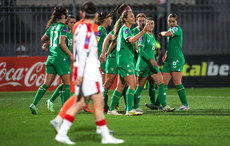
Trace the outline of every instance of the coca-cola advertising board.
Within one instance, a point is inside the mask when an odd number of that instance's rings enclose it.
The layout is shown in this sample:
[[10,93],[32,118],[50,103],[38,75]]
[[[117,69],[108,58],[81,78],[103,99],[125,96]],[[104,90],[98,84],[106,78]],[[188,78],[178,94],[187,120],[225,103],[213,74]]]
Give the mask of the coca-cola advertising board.
[[[0,57],[0,92],[17,91],[36,91],[39,87],[39,86],[43,84],[45,79],[45,65],[47,57],[37,56],[33,56],[35,57]],[[50,88],[47,90],[54,90],[61,82],[60,83],[60,78],[61,77],[57,76],[54,81]]]

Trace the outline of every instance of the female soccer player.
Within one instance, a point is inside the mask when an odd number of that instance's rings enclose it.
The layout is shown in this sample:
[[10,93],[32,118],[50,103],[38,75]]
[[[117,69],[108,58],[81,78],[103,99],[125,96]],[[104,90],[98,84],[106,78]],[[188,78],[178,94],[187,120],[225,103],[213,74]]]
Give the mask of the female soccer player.
[[[112,30],[106,37],[104,40],[103,45],[102,52],[100,58],[100,62],[102,62],[106,60],[106,75],[104,85],[104,90],[105,88],[104,95],[105,99],[108,99],[108,93],[109,89],[112,85],[117,76],[118,72],[116,61],[116,44],[112,43],[110,45],[107,52],[106,53],[106,49],[108,45],[110,40],[112,40],[112,37],[114,33],[114,30]],[[120,98],[116,98],[118,97],[115,95],[119,94],[115,89],[114,92],[112,96],[112,100],[110,105],[110,109],[108,112],[108,114],[117,115],[121,115],[115,109],[118,103]],[[131,7],[128,5],[123,3],[117,6],[117,10],[119,15],[126,11],[131,10]],[[125,90],[122,91],[126,94]],[[119,82],[119,80],[117,84],[121,84]],[[125,99],[125,95],[124,93],[124,97]],[[122,95],[118,96],[121,97],[121,96]],[[107,55],[107,59],[106,57]]]
[[48,28],[46,32],[41,39],[43,42],[50,41],[50,50],[49,55],[47,59],[46,66],[46,73],[45,80],[44,84],[40,86],[33,102],[30,106],[30,111],[31,109],[32,114],[38,114],[37,109],[36,107],[38,103],[52,83],[56,76],[56,75],[60,75],[62,79],[64,85],[63,86],[62,93],[67,100],[70,96],[70,74],[71,70],[68,59],[67,60],[68,56],[72,59],[73,58],[72,54],[66,45],[65,41],[66,41],[68,29],[65,23],[68,15],[66,14],[68,13],[66,8],[60,7],[55,7],[51,17],[47,24],[46,28]]
[[[98,59],[98,47],[95,33],[93,30],[93,25],[95,20],[96,14],[96,10],[95,6],[92,2],[88,2],[84,7],[85,14],[85,18],[84,23],[79,24],[75,31],[74,36],[74,46],[73,50],[74,54],[74,68],[78,67],[77,68],[77,78],[73,80],[75,80],[75,95],[79,97],[76,101],[67,112],[64,119],[63,123],[60,128],[55,138],[56,141],[67,144],[75,144],[68,138],[67,134],[74,120],[74,118],[77,114],[84,106],[86,102],[87,98],[83,98],[91,96],[92,101],[94,105],[94,115],[97,126],[101,129],[102,141],[103,144],[114,143],[114,144],[119,143],[123,143],[124,140],[114,138],[109,132],[104,115],[103,110],[104,105],[103,100],[103,91],[104,91],[102,83],[102,77],[100,73],[100,63]],[[84,97],[80,96],[83,95]]]
[[141,97],[141,93],[143,89],[148,76],[149,76],[155,81],[158,86],[158,98],[162,106],[162,110],[168,112],[176,110],[174,108],[170,108],[166,103],[166,97],[164,94],[165,92],[164,87],[163,78],[159,69],[158,66],[157,62],[155,58],[155,38],[152,32],[154,28],[154,21],[152,18],[148,18],[146,21],[150,26],[150,27],[147,32],[143,34],[140,38],[138,42],[138,50],[139,54],[137,63],[136,68],[138,79],[138,85],[135,91],[135,97],[134,108],[137,109],[139,108],[139,104]]
[[178,24],[177,15],[175,14],[170,14],[168,17],[168,23],[169,27],[170,27],[168,31],[164,31],[159,33],[158,35],[159,37],[166,36],[168,41],[168,48],[164,55],[162,59],[164,63],[162,73],[163,71],[163,77],[166,90],[168,85],[168,84],[172,77],[174,85],[176,86],[177,92],[181,101],[182,105],[181,107],[176,110],[188,110],[189,108],[187,101],[185,89],[183,85],[182,84],[182,72],[183,66],[185,62],[184,56],[182,52],[182,48],[183,36],[181,27]]
[[[116,24],[114,30],[113,40],[117,42],[117,46],[116,48],[117,50],[116,57],[118,68],[118,81],[119,83],[116,89],[117,93],[115,93],[118,99],[121,97],[121,94],[126,84],[127,84],[129,88],[126,93],[126,97],[127,107],[126,115],[131,115],[140,114],[139,112],[134,109],[132,109],[132,106],[134,98],[134,92],[136,88],[136,80],[134,72],[135,67],[134,66],[134,43],[149,29],[149,25],[147,24],[142,31],[137,34],[137,35],[133,36],[130,29],[133,24],[135,24],[135,19],[134,14],[130,11],[124,11]],[[122,27],[122,23],[124,24]]]
[[[51,98],[46,101],[47,105],[47,108],[52,112],[54,112],[53,104],[55,99],[61,94],[61,105],[62,107],[64,103],[67,99],[64,98],[61,93],[63,87],[63,83],[61,84],[57,87],[55,91],[52,95]],[[70,50],[71,53],[72,51],[72,30],[74,23],[75,25],[76,19],[74,16],[70,15],[69,15],[67,19],[66,23],[68,27],[68,31],[67,35],[66,44],[67,45],[69,50]],[[68,56],[68,59],[70,67],[71,68],[72,68],[72,61]],[[72,73],[72,69],[71,69],[71,73]]]

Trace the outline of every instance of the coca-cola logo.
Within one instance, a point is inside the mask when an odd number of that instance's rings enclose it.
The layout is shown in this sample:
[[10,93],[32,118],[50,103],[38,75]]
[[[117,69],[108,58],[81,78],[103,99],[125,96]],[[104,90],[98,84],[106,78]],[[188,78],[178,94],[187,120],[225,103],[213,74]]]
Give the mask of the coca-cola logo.
[[[1,79],[0,87],[3,86],[9,85],[16,86],[24,86],[28,87],[35,86],[39,87],[43,82],[44,84],[45,76],[45,72],[43,71],[45,68],[45,62],[37,62],[32,65],[33,66],[27,67],[20,67],[18,68],[14,67],[7,69],[7,63],[5,62],[1,62],[0,65],[0,81]],[[57,75],[52,85],[55,86],[56,86],[59,84],[59,80]]]

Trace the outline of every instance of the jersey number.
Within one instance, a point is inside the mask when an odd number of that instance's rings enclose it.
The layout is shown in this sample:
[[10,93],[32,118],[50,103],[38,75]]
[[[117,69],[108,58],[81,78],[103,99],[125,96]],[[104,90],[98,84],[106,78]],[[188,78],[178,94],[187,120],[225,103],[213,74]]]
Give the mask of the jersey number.
[[57,41],[56,41],[58,37],[58,32],[56,31],[51,31],[51,38],[50,43],[50,47],[57,47]]

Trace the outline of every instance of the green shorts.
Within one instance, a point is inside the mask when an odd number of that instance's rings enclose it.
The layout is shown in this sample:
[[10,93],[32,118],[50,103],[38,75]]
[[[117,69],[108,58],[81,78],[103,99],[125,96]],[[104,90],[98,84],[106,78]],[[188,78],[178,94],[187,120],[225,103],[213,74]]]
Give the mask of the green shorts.
[[150,76],[154,74],[156,74],[161,71],[160,70],[158,67],[148,66],[141,66],[137,69],[136,67],[136,76],[139,77],[146,77]]
[[48,57],[46,64],[46,73],[49,74],[56,74],[61,76],[67,74],[71,74],[72,70],[71,69],[71,65],[69,60],[65,60],[65,61],[54,58],[50,58]]
[[113,74],[118,74],[117,63],[116,62],[116,58],[115,57],[113,58],[109,58],[109,56],[106,60],[106,73]]
[[164,63],[162,72],[170,73],[173,72],[182,72],[185,61],[184,60],[180,60],[178,59],[174,61],[167,61]]
[[118,64],[118,76],[119,74],[122,78],[130,75],[135,74],[135,70],[134,63],[133,62],[129,62],[129,63],[125,65],[123,64],[119,66]]

